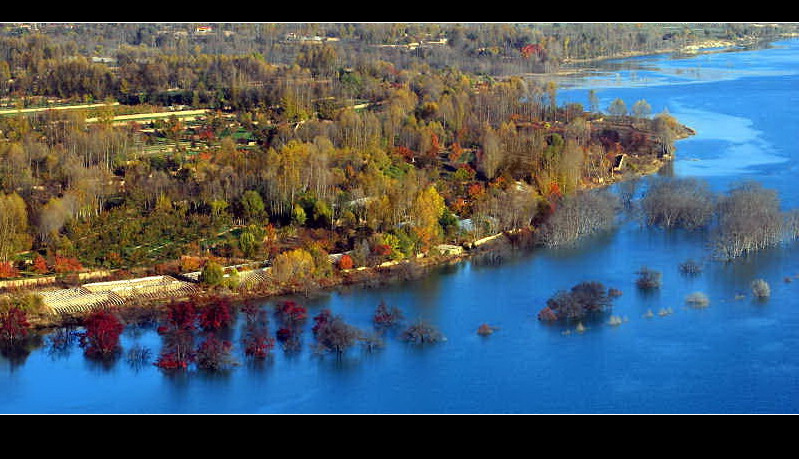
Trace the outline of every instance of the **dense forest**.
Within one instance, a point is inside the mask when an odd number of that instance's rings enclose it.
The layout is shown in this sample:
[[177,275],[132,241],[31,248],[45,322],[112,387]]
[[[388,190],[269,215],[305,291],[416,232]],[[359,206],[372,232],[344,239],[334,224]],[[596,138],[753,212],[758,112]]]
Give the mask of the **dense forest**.
[[[265,259],[287,277],[329,275],[328,254],[347,252],[347,266],[368,266],[427,253],[443,242],[458,243],[520,227],[552,228],[549,216],[562,204],[567,210],[578,191],[611,183],[623,175],[645,173],[671,155],[674,140],[687,133],[669,113],[652,114],[646,101],[615,101],[607,108],[558,103],[556,85],[523,75],[559,71],[581,60],[678,49],[708,40],[732,40],[749,45],[793,31],[789,25],[767,26],[736,24],[112,24],[0,24],[0,158],[0,279],[101,268],[157,272],[198,270],[209,257],[231,263]],[[114,116],[172,112],[176,114],[144,121],[116,121]],[[570,238],[562,232],[541,231],[543,245]],[[202,116],[187,119],[177,115],[186,109],[206,109]],[[83,104],[84,108],[56,109]]]

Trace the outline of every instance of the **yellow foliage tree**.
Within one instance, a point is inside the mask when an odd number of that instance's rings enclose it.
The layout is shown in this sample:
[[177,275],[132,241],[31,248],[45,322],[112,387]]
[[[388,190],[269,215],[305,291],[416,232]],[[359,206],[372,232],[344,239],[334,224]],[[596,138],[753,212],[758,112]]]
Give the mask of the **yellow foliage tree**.
[[276,257],[272,265],[273,278],[280,283],[296,283],[311,279],[315,270],[315,264],[313,256],[306,250],[299,248],[293,250],[287,251],[280,254]]
[[432,244],[439,240],[442,232],[439,220],[445,208],[444,198],[439,194],[434,185],[430,186],[421,190],[414,198],[412,209],[412,222],[413,228],[419,239],[422,249],[426,250],[430,248]]

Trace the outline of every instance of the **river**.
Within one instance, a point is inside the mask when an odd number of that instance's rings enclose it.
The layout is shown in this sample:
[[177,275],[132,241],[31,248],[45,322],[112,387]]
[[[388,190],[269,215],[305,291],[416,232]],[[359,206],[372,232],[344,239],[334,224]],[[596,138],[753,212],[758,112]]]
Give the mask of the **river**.
[[[421,318],[438,327],[447,341],[415,347],[388,335],[384,348],[370,352],[353,347],[341,359],[314,354],[309,322],[301,351],[291,354],[275,348],[272,358],[260,366],[248,363],[239,349],[233,352],[242,364],[221,375],[193,371],[170,376],[150,364],[136,368],[121,358],[107,366],[85,359],[79,346],[55,353],[44,344],[18,363],[0,357],[0,413],[564,413],[797,413],[799,406],[799,280],[786,282],[799,274],[798,250],[794,243],[727,264],[709,258],[705,234],[647,228],[628,218],[612,232],[593,237],[570,249],[541,250],[507,259],[497,267],[467,262],[445,267],[420,280],[374,288],[346,288],[301,300],[313,315],[325,307],[361,329],[370,330],[372,313],[381,301],[401,308],[409,321]],[[666,110],[698,134],[678,142],[671,175],[701,177],[720,193],[737,180],[752,179],[778,191],[785,209],[799,206],[795,180],[799,157],[795,128],[799,120],[799,41],[786,40],[765,49],[701,54],[683,58],[661,55],[608,63],[605,69],[560,81],[559,102],[576,101],[588,106],[588,90],[594,88],[604,110],[617,97],[631,107],[637,100],[647,100],[654,114]],[[597,280],[624,293],[613,302],[613,313],[625,319],[619,326],[594,321],[580,334],[572,327],[541,324],[535,316],[550,295],[584,280]],[[162,339],[152,330],[125,330],[122,342],[124,350],[141,345],[157,357]],[[663,272],[662,287],[654,294],[641,294],[635,287],[636,272],[643,266]],[[751,280],[767,279],[773,292],[768,302],[753,301],[748,294]],[[677,264],[690,258],[701,261],[705,270],[695,278],[680,275]],[[684,297],[699,290],[711,298],[708,308],[686,308]],[[482,337],[475,332],[482,322],[497,327],[493,335]]]

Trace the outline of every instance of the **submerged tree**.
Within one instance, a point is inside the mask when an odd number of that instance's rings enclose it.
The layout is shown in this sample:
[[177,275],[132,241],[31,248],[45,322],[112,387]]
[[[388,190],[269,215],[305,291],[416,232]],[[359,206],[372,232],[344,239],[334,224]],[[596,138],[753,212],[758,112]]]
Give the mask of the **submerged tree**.
[[717,256],[726,259],[732,259],[769,247],[776,246],[783,240],[784,222],[784,216],[780,209],[780,203],[776,192],[762,187],[758,182],[746,182],[732,188],[727,195],[721,198],[718,207],[718,226],[713,237],[713,245]]
[[692,178],[662,178],[652,182],[641,201],[641,207],[647,224],[667,228],[677,228],[696,229],[709,225],[714,215],[715,197],[706,182]]
[[769,298],[771,294],[771,290],[770,286],[766,280],[762,279],[755,279],[751,284],[751,290],[755,298],[759,300],[764,300]]
[[119,343],[121,334],[124,329],[124,325],[117,315],[105,310],[99,310],[91,313],[84,321],[85,332],[80,335],[81,344],[84,348],[84,351],[87,356],[95,358],[109,358],[114,356],[120,351],[120,347]]
[[234,320],[229,299],[220,297],[213,299],[210,303],[203,306],[199,312],[199,323],[201,328],[206,331],[219,330],[230,326]]
[[186,370],[195,360],[196,356],[194,346],[194,332],[196,328],[197,312],[193,302],[189,301],[171,302],[167,307],[167,312],[162,324],[157,329],[163,340],[163,346],[159,357],[155,363],[158,367],[167,370]]
[[213,372],[226,370],[237,364],[232,355],[232,342],[221,339],[213,333],[208,333],[203,341],[198,347],[196,351],[196,364],[199,369]]
[[433,325],[428,323],[422,319],[421,318],[401,332],[401,339],[405,341],[418,344],[431,343],[436,343],[442,341],[444,338],[443,334]]
[[649,269],[651,268],[643,267],[637,272],[638,276],[636,280],[636,284],[640,289],[645,290],[651,290],[660,288],[661,286],[662,273],[660,271]]
[[587,281],[575,285],[568,291],[559,291],[547,300],[546,306],[538,313],[538,319],[546,322],[579,320],[594,314],[603,312],[610,308],[612,298],[603,284],[595,281]]
[[357,343],[362,334],[358,328],[347,323],[340,316],[334,316],[322,322],[316,332],[316,339],[320,350],[327,352],[333,352],[339,357],[348,349]]
[[242,309],[244,316],[244,329],[242,333],[242,342],[244,349],[245,356],[257,360],[262,360],[267,358],[274,347],[275,339],[269,333],[269,319],[266,311],[262,308],[252,304],[247,304]]
[[384,328],[392,327],[398,325],[404,318],[402,311],[397,306],[388,306],[382,299],[373,315],[373,322],[377,327]]

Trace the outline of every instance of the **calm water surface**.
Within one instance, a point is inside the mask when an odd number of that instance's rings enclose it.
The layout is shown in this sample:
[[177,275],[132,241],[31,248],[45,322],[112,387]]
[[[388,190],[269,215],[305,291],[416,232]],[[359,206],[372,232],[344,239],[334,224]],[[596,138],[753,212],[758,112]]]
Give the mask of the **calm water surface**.
[[[136,369],[122,359],[103,367],[84,358],[79,347],[55,355],[45,345],[18,362],[0,358],[0,413],[797,413],[799,404],[799,280],[789,284],[783,279],[799,275],[799,257],[795,245],[763,252],[749,259],[729,264],[708,260],[704,234],[650,230],[628,220],[611,233],[598,236],[573,249],[537,251],[488,268],[467,262],[444,268],[422,280],[373,289],[347,289],[304,300],[312,315],[326,307],[363,330],[371,329],[371,316],[381,299],[402,309],[409,320],[422,318],[435,325],[448,337],[444,343],[418,348],[388,336],[385,348],[371,353],[354,348],[340,360],[313,355],[310,324],[306,327],[304,349],[291,356],[276,348],[273,358],[259,367],[247,364],[237,345],[236,355],[243,364],[222,376],[195,372],[169,376],[151,365]],[[655,114],[665,110],[698,131],[697,136],[679,142],[673,175],[703,177],[720,192],[739,179],[755,179],[779,191],[785,209],[799,206],[795,178],[799,156],[796,129],[799,118],[799,42],[785,41],[765,50],[715,53],[676,60],[666,56],[626,60],[620,70],[600,71],[561,83],[560,101],[573,100],[588,106],[588,89],[595,89],[604,110],[618,96],[630,107],[638,100],[647,100]],[[552,294],[584,280],[596,280],[624,292],[614,303],[613,313],[627,319],[619,327],[596,321],[583,334],[539,323],[535,315]],[[644,265],[663,272],[663,287],[656,294],[644,296],[634,288],[635,272]],[[154,331],[125,331],[122,344],[127,349],[140,344],[157,356],[162,343]],[[772,298],[764,303],[735,298],[758,276],[772,284]],[[679,275],[677,264],[690,258],[703,261],[705,271],[691,280]],[[689,309],[683,304],[686,294],[704,291],[712,301],[706,309]],[[474,332],[484,321],[499,328],[491,337],[480,337]],[[660,308],[672,308],[672,315],[658,316]],[[643,317],[651,309],[655,317]]]

